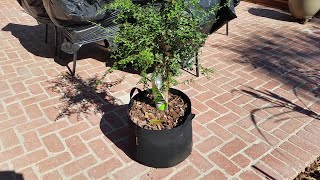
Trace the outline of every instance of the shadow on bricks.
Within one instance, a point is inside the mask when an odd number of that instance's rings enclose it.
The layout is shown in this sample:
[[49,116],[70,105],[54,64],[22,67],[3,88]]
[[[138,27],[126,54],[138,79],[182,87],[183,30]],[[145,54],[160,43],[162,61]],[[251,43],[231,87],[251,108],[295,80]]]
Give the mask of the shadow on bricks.
[[291,14],[283,11],[273,9],[255,8],[251,8],[247,11],[251,14],[257,16],[268,18],[281,21],[287,21],[289,22],[293,20]]
[[[134,160],[133,153],[132,151],[134,146],[134,141],[135,143],[133,128],[130,127],[134,124],[129,122],[129,118],[125,115],[125,117],[121,118],[116,115],[117,114],[109,113],[105,113],[102,118],[100,124],[100,128],[103,133],[107,138],[127,155],[130,159]],[[126,104],[125,106],[117,107],[116,108],[121,111],[125,111],[125,113],[123,114],[127,114],[126,112],[128,108]]]
[[48,44],[45,44],[45,25],[43,24],[31,26],[27,25],[23,25],[19,24],[9,23],[4,28],[3,26],[2,31],[7,31],[11,32],[12,35],[17,38],[23,47],[29,52],[36,56],[38,56],[48,58],[53,58],[54,56],[54,38],[51,39],[50,37],[53,37],[54,33],[53,32],[49,32],[49,40]]
[[[261,100],[266,103],[262,107],[258,107],[250,111],[251,120],[259,133],[265,139],[268,144],[272,145],[260,129],[258,123],[260,120],[265,121],[270,121],[274,119],[275,123],[279,123],[283,121],[289,120],[293,118],[301,118],[308,117],[320,120],[320,112],[317,112],[308,107],[301,99],[294,88],[294,94],[296,98],[295,101],[299,101],[303,105],[298,105],[298,103],[293,102],[293,101],[272,92],[268,90],[264,90],[264,91],[252,88],[253,87],[244,86],[246,87],[239,90],[233,90],[232,93],[240,92],[250,96],[253,98]],[[264,111],[268,112],[270,109],[274,110],[275,109],[280,111],[273,111],[275,112],[270,111],[272,114],[268,117],[262,117],[258,115],[259,111]],[[261,118],[258,121],[257,117]]]
[[121,83],[124,79],[124,77],[112,82],[106,82],[101,78],[96,77],[85,80],[77,76],[74,77],[69,74],[64,74],[55,79],[50,81],[50,89],[54,92],[61,94],[60,100],[62,103],[59,107],[59,114],[55,120],[59,120],[72,115],[77,115],[77,119],[81,119],[81,116],[86,116],[89,122],[91,113],[98,114],[102,114],[102,117],[99,123],[100,129],[103,134],[129,157],[132,159],[131,153],[130,151],[134,141],[132,128],[129,127],[127,112],[128,105],[123,103],[118,99],[112,96],[108,91],[108,89]]
[[15,171],[0,171],[0,179],[3,180],[22,180],[24,179],[22,174],[14,172]]
[[[72,56],[61,51],[62,55],[59,59],[55,54],[55,40],[54,36],[55,36],[54,28],[49,28],[49,36],[48,34],[49,39],[47,45],[45,42],[45,25],[43,24],[33,26],[10,23],[3,27],[1,31],[6,31],[11,32],[12,35],[18,39],[23,48],[34,55],[39,57],[50,58],[54,58],[55,62],[63,66],[69,65],[67,64],[73,61]],[[113,60],[110,57],[111,54],[109,50],[105,48],[104,44],[102,45],[99,41],[98,43],[94,43],[83,45],[80,49],[78,53],[78,61],[88,58],[92,58],[98,61],[106,63],[106,66],[110,66],[113,64]]]
[[255,165],[252,165],[252,168],[261,173],[262,175],[263,173],[263,175],[266,179],[275,180],[277,179],[272,176],[273,175],[268,175],[270,174],[266,172],[260,168]]
[[235,47],[225,47],[238,54],[239,56],[232,58],[232,61],[246,66],[250,65],[258,71],[267,74],[268,77],[277,81],[288,88],[295,88],[303,90],[311,94],[320,101],[320,50],[319,52],[320,44],[320,27],[313,26],[311,27],[303,27],[299,30],[294,31],[286,34],[277,32],[277,30],[267,27],[265,31],[258,34],[254,34],[249,36],[244,39],[238,39],[243,44]]
[[[91,58],[100,62],[105,63],[107,63],[105,65],[109,67],[114,63],[114,61],[111,57],[110,59],[111,52],[107,49],[105,47],[101,42],[96,42],[98,43],[94,43],[86,44],[82,46],[81,47],[77,53],[77,61],[80,61],[89,58]],[[56,57],[54,58],[55,62],[63,66],[65,66],[69,63],[73,61],[73,56],[74,55],[65,53],[62,51],[61,50],[62,54],[60,58]]]

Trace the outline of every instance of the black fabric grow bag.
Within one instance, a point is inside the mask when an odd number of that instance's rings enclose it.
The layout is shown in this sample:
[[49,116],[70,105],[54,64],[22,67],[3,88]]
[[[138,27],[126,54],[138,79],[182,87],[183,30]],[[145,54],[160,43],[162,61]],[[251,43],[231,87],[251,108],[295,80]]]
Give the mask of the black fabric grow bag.
[[[187,158],[190,154],[192,150],[192,120],[195,115],[191,113],[191,102],[187,95],[180,91],[176,89],[169,89],[172,94],[180,96],[188,106],[186,110],[185,114],[182,118],[183,120],[181,124],[177,126],[172,129],[158,130],[150,130],[144,129],[135,124],[131,121],[135,136],[135,144],[133,152],[133,158],[138,162],[147,166],[158,168],[163,168],[175,166]],[[132,98],[129,104],[129,112],[132,105],[132,99],[137,99],[138,97],[142,97],[146,95],[149,91],[141,91]],[[131,90],[131,97],[133,93]]]

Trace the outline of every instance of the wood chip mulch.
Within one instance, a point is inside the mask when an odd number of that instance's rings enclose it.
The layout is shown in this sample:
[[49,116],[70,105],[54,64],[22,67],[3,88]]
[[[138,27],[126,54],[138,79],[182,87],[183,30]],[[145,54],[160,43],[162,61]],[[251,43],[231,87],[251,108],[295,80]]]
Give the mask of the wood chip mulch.
[[301,172],[294,180],[320,180],[320,157],[318,157],[311,165],[305,168],[305,171]]

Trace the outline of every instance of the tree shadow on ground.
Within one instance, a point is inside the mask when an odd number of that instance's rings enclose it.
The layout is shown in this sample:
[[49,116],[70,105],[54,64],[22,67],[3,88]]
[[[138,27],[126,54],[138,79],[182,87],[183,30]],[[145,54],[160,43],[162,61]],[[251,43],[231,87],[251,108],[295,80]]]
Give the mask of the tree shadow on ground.
[[[248,46],[244,46],[230,47],[233,51],[240,55],[236,58],[232,59],[232,61],[246,66],[252,66],[269,77],[277,80],[291,89],[293,94],[305,107],[303,107],[285,98],[280,95],[270,91],[260,91],[247,86],[248,90],[242,89],[241,91],[255,98],[263,100],[270,103],[271,107],[256,109],[251,112],[251,118],[257,129],[261,132],[258,128],[254,114],[261,110],[276,108],[280,109],[283,108],[291,110],[291,112],[298,112],[304,115],[318,119],[320,119],[315,112],[309,109],[306,109],[307,107],[298,96],[298,92],[304,95],[303,99],[311,100],[315,102],[320,100],[320,50],[320,36],[316,35],[317,28],[313,27],[308,33],[302,32],[296,32],[293,34],[288,33],[287,36],[285,34],[273,33],[267,35],[254,35],[247,38],[247,42]],[[280,116],[283,114],[279,114],[270,118],[275,118],[275,116]],[[290,111],[284,113],[290,113]]]
[[251,8],[247,11],[251,14],[257,16],[268,18],[281,21],[285,21],[289,22],[293,20],[293,18],[290,13],[285,12],[280,10],[269,9],[259,8]]
[[[235,52],[241,56],[233,59],[232,61],[246,66],[249,65],[266,74],[269,78],[273,78],[281,82],[287,87],[293,90],[290,92],[298,98],[298,92],[304,95],[304,99],[310,100],[315,102],[320,100],[320,50],[320,36],[314,33],[319,31],[319,27],[313,27],[301,32],[295,32],[292,34],[288,33],[286,34],[273,33],[266,36],[262,35],[254,35],[248,38],[249,46],[230,48]],[[302,107],[270,91],[264,92],[251,89],[251,91],[243,90],[244,92],[253,96],[267,101],[272,99],[276,100],[274,108],[278,107],[291,107],[293,111],[299,112],[309,116],[314,116],[316,119],[314,112],[304,109],[307,107]],[[251,120],[255,123],[255,118]]]
[[[258,125],[257,115],[260,111],[264,111],[270,109],[279,109],[281,113],[275,114],[273,114],[265,120],[263,121],[268,121],[273,119],[276,121],[274,122],[279,122],[289,120],[292,118],[310,117],[315,119],[320,120],[320,114],[307,107],[302,100],[298,96],[296,92],[294,93],[297,98],[304,107],[293,102],[286,98],[267,90],[262,91],[246,86],[246,90],[245,88],[238,90],[231,91],[234,93],[236,92],[240,92],[250,96],[256,99],[258,99],[264,101],[267,105],[263,107],[259,107],[252,110],[251,110],[250,114],[251,120],[253,123],[255,127],[268,144],[272,145],[260,129]],[[290,113],[294,113],[294,115],[287,117],[281,117],[284,115],[290,115]],[[296,116],[296,113],[301,114],[301,116]]]
[[[89,116],[93,113],[96,114],[103,114],[99,124],[101,132],[120,149],[130,158],[132,159],[132,149],[134,137],[133,132],[130,127],[132,124],[128,122],[127,113],[128,104],[124,104],[117,98],[113,97],[109,91],[109,88],[120,84],[124,79],[124,77],[112,82],[103,82],[100,77],[95,77],[85,80],[77,76],[74,77],[69,74],[64,74],[55,79],[50,81],[50,89],[54,92],[58,93],[62,95],[59,100],[63,103],[59,107],[59,114],[55,120],[59,120],[72,115],[76,115],[78,119],[80,119],[80,115]],[[98,81],[102,82],[98,85],[97,85]]]
[[[318,27],[313,26],[306,33],[303,28],[301,32],[295,31],[285,33],[269,32],[266,36],[265,34],[248,36],[244,41],[248,42],[243,45],[241,45],[229,48],[238,55],[230,61],[246,66],[251,66],[258,70],[256,71],[267,75],[268,78],[277,80],[290,89],[288,90],[283,90],[291,93],[299,99],[298,92],[304,95],[303,99],[307,101],[312,101],[317,102],[320,98],[320,50],[320,36],[314,33],[318,31]],[[314,112],[306,107],[302,107],[295,103],[283,97],[279,94],[269,91],[261,91],[248,87],[249,90],[242,89],[241,91],[255,98],[261,99],[272,104],[269,108],[287,108],[294,112],[298,112],[311,117],[318,118]],[[263,109],[256,109],[251,112],[252,123],[256,124],[256,120],[254,114]]]
[[239,43],[240,45],[232,47],[226,47],[238,55],[232,58],[232,61],[246,66],[250,65],[271,78],[273,78],[293,88],[298,88],[305,91],[306,93],[311,94],[316,98],[320,99],[320,50],[320,36],[316,33],[319,32],[319,27],[313,26],[311,27],[305,27],[299,30],[278,33],[272,31],[278,31],[275,29],[266,29],[266,34],[255,34],[247,37],[244,39],[239,37]]
[[[298,96],[295,90],[294,94],[302,106],[286,98],[267,90],[258,90],[247,86],[239,90],[238,90],[232,92],[238,92],[243,93],[252,97],[263,101],[267,104],[262,107],[258,107],[250,111],[251,120],[255,127],[258,132],[265,141],[272,147],[275,146],[269,140],[265,133],[261,130],[258,123],[262,123],[266,121],[270,121],[272,120],[276,122],[276,123],[293,119],[300,119],[305,120],[306,116],[313,119],[320,120],[320,113],[316,112],[309,108],[307,106]],[[279,113],[275,113],[270,116],[262,121],[259,122],[257,114],[261,111],[269,110],[270,109],[275,109],[279,110]],[[258,172],[267,179],[275,180],[276,178],[266,172],[262,169],[258,167],[260,165],[252,165],[251,167]],[[273,149],[289,162],[293,165],[296,164],[284,154],[277,149]]]
[[0,179],[3,180],[22,180],[24,179],[22,174],[18,173],[17,173],[14,171],[0,171]]
[[[276,82],[268,90],[264,90],[258,86],[254,88],[250,87],[244,87],[234,91],[250,96],[256,100],[263,101],[263,105],[256,107],[250,112],[251,120],[260,135],[269,145],[274,146],[268,136],[259,126],[259,111],[265,111],[272,115],[267,117],[262,114],[264,121],[276,120],[276,122],[285,121],[289,116],[293,119],[299,118],[303,121],[316,120],[320,120],[318,109],[311,109],[310,104],[320,101],[320,45],[319,26],[312,24],[305,26],[298,27],[294,26],[290,23],[283,25],[281,30],[278,25],[274,27],[258,24],[258,32],[243,36],[241,35],[232,37],[237,45],[235,46],[220,45],[220,47],[228,49],[232,52],[231,62],[241,65],[244,70],[248,69],[250,73],[247,80],[249,81],[261,77],[263,82]],[[273,11],[264,11],[262,16],[270,17],[279,16],[280,14],[272,15]],[[266,178],[276,179],[262,169],[260,169]],[[292,163],[287,157],[275,148],[274,150]],[[256,172],[260,170],[253,167]],[[285,92],[283,94],[278,92]],[[281,17],[280,19],[286,19]]]

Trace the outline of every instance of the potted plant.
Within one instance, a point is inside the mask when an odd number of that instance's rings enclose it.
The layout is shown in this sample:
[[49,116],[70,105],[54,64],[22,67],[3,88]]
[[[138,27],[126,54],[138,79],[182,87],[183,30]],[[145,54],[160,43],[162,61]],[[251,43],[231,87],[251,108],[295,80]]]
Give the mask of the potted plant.
[[[131,100],[129,104],[129,119],[134,123],[135,141],[136,143],[133,157],[139,162],[146,165],[154,167],[171,167],[181,162],[191,153],[192,147],[192,125],[191,120],[195,117],[191,112],[191,102],[187,95],[180,91],[171,87],[177,83],[176,77],[180,75],[180,70],[182,66],[189,66],[193,64],[188,60],[192,59],[204,43],[208,35],[200,32],[203,24],[213,23],[215,19],[209,18],[216,14],[219,5],[210,5],[205,8],[199,4],[199,0],[174,0],[140,1],[136,4],[130,0],[115,0],[105,8],[112,11],[119,10],[120,14],[115,21],[119,28],[118,34],[114,38],[114,42],[120,45],[113,53],[113,58],[117,60],[111,69],[125,68],[129,65],[141,71],[141,81],[144,85],[145,91],[140,91],[132,98],[135,88],[130,93]],[[148,73],[151,69],[152,73]]]
[[320,1],[318,0],[289,0],[288,4],[289,8],[290,11],[293,16],[298,19],[302,21],[300,22],[304,24],[310,20],[320,9]]

